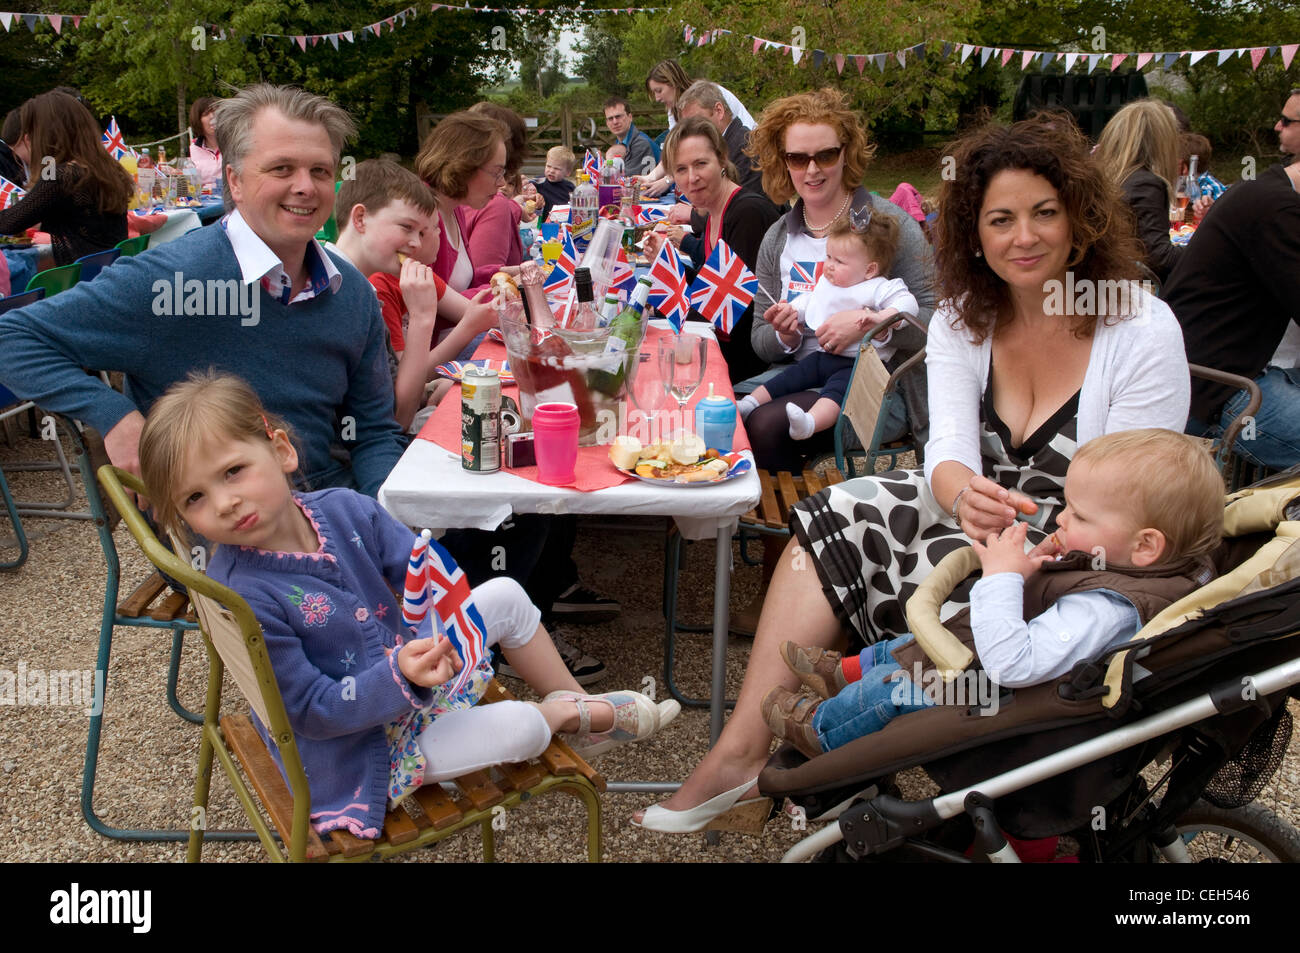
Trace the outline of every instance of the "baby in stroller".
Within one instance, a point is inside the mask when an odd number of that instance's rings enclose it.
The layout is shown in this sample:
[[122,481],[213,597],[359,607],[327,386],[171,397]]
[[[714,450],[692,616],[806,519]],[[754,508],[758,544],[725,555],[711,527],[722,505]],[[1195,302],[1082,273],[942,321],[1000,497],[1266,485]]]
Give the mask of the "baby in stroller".
[[[973,545],[984,573],[971,592],[971,605],[944,623],[962,642],[974,648],[979,676],[1008,689],[1036,685],[1068,673],[1075,664],[1128,640],[1159,611],[1208,582],[1214,572],[1207,556],[1222,539],[1224,486],[1210,456],[1194,439],[1171,431],[1150,429],[1110,434],[1088,442],[1075,453],[1065,479],[1066,507],[1058,519],[1058,532],[1030,554],[1024,553],[1025,525],[1020,523]],[[899,715],[945,702],[922,672],[932,664],[910,635],[875,643],[855,657],[785,642],[780,648],[785,662],[799,676],[806,694],[775,687],[762,701],[762,712],[772,731],[811,758],[878,730]]]

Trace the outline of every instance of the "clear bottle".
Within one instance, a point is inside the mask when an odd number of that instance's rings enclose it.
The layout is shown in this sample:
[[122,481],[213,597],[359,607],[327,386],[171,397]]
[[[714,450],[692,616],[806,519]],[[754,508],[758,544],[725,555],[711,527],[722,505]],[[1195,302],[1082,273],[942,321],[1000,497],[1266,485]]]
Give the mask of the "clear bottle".
[[199,198],[202,186],[201,175],[195,163],[187,156],[183,161],[181,167],[181,174],[187,193],[187,198],[195,201]]
[[137,161],[136,181],[137,185],[137,205],[147,208],[154,204],[153,200],[156,172],[148,147],[141,148]]
[[144,147],[139,150],[137,168],[153,168],[154,164],[148,147]]
[[617,292],[611,289],[607,291],[602,305],[600,309],[600,327],[610,326],[619,314],[619,298]]
[[166,151],[164,146],[160,144],[157,151],[157,164],[161,166],[167,163]]
[[578,175],[578,184],[571,196],[571,203],[570,221],[572,237],[576,240],[589,238],[596,225],[599,206],[598,191],[584,172]]
[[[1189,160],[1189,167],[1185,185],[1185,189],[1189,206],[1194,206],[1201,196],[1201,190],[1199,184],[1197,167],[1199,160],[1198,156],[1192,155]],[[1199,221],[1200,216],[1193,207],[1194,220]]]
[[594,297],[591,274],[589,268],[582,267],[575,269],[574,280],[577,297],[577,303],[567,327],[571,330],[580,332],[593,331],[599,327],[599,315],[594,306]]

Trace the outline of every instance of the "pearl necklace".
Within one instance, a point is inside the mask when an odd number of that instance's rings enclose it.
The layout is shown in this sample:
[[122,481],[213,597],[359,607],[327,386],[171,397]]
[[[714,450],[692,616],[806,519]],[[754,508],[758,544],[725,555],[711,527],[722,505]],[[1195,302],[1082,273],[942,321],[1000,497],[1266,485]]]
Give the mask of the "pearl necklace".
[[802,210],[803,221],[807,229],[811,232],[825,231],[831,227],[845,212],[848,208],[853,198],[853,194],[850,193],[843,204],[834,216],[824,226],[812,226],[808,219],[806,204]]

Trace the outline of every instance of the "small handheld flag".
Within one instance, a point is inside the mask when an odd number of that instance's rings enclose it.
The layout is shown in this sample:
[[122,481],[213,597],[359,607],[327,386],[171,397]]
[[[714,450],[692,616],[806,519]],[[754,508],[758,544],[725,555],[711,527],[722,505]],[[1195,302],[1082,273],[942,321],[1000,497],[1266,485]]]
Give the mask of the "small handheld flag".
[[709,320],[721,331],[730,332],[752,302],[758,287],[758,280],[725,242],[720,239],[716,244],[706,263],[700,270],[689,291],[691,305],[704,317]]
[[26,191],[22,187],[0,175],[0,209],[7,208],[19,200],[26,195]]
[[446,697],[453,699],[468,686],[476,668],[486,663],[488,655],[485,639],[486,624],[474,603],[468,578],[448,552],[431,538],[429,531],[425,529],[415,541],[408,565],[403,597],[402,620],[414,633],[432,607],[434,615],[434,628],[452,641],[463,663],[461,670],[445,688]]
[[572,287],[573,277],[578,264],[578,257],[570,233],[565,229],[561,254],[543,284],[544,291],[549,295],[567,294]]
[[106,130],[101,137],[104,147],[115,160],[119,160],[127,155],[134,155],[133,150],[125,144],[122,134],[114,116],[112,116]]
[[650,271],[651,285],[648,300],[671,324],[678,333],[690,310],[687,294],[685,271],[671,241],[664,240]]

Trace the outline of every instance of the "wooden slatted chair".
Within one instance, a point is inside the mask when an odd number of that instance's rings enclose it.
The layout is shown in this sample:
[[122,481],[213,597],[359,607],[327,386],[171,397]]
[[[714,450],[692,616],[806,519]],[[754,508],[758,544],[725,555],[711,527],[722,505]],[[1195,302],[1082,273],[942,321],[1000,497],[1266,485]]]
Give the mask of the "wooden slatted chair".
[[[742,558],[751,565],[760,565],[746,555],[748,541],[757,536],[789,537],[789,510],[798,502],[850,477],[858,475],[856,457],[864,461],[864,473],[874,472],[876,459],[889,456],[892,465],[900,454],[920,450],[907,440],[883,444],[881,430],[882,410],[890,400],[902,400],[897,386],[903,375],[924,362],[924,348],[890,374],[877,356],[872,340],[907,321],[925,330],[912,316],[902,315],[877,327],[864,341],[855,360],[852,380],[835,431],[835,467],[820,468],[812,464],[798,473],[758,470],[762,493],[758,506],[740,518],[739,530]],[[684,540],[670,524],[666,544],[664,594],[665,640],[665,680],[670,693],[685,707],[709,707],[710,699],[685,696],[675,683],[676,632],[712,632],[712,626],[682,623],[677,617],[677,580],[684,558]],[[862,450],[851,450],[846,436],[850,429],[868,438],[861,440]],[[775,567],[771,547],[765,547],[764,581]]]
[[[108,695],[112,642],[116,627],[137,627],[171,631],[171,643],[165,694],[170,708],[181,718],[198,726],[203,716],[186,708],[179,700],[177,686],[185,635],[198,629],[196,617],[185,595],[169,590],[167,582],[155,571],[121,599],[121,562],[112,531],[114,524],[106,507],[112,507],[124,517],[131,513],[158,547],[179,565],[185,565],[156,540],[138,510],[116,483],[119,492],[115,497],[108,483],[100,480],[107,503],[96,491],[95,471],[85,444],[76,435],[74,449],[85,486],[89,507],[106,562],[107,573],[96,664],[96,670],[103,672],[102,693]],[[101,698],[89,722],[86,754],[81,787],[81,810],[90,828],[112,839],[135,841],[184,841],[189,839],[189,828],[120,828],[100,817],[95,808],[95,788],[106,706]],[[208,836],[222,840],[249,840],[255,836],[251,830],[213,832]]]
[[[127,496],[127,491],[144,492],[139,479],[107,465],[99,471],[100,480],[151,563],[186,585],[198,615],[210,662],[191,830],[187,832],[189,861],[200,861],[203,843],[211,836],[205,829],[213,758],[219,760],[253,828],[273,860],[332,862],[379,860],[440,841],[474,825],[481,829],[485,861],[494,859],[493,818],[549,790],[563,791],[582,799],[587,809],[588,859],[600,861],[601,845],[599,793],[605,790],[604,779],[556,737],[536,761],[473,772],[455,780],[459,796],[455,798],[439,785],[426,785],[386,817],[383,835],[377,840],[360,839],[342,830],[319,836],[310,825],[310,790],[259,625],[245,600],[183,562],[159,542]],[[283,776],[248,714],[220,715],[224,674],[227,670],[274,740],[285,768]],[[505,689],[492,681],[483,704],[511,698]],[[259,803],[272,822],[265,821]]]

